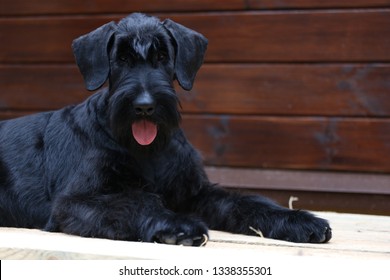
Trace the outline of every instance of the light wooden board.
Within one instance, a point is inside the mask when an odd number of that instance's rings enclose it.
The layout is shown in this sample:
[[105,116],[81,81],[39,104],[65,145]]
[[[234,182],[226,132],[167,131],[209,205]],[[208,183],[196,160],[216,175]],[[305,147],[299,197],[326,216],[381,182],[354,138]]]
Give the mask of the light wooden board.
[[101,239],[85,238],[58,233],[50,233],[37,230],[6,228],[0,228],[0,259],[110,259],[161,260],[188,259],[189,255],[193,260],[209,260],[224,259],[228,256],[236,258],[246,258],[272,256],[312,256],[351,259],[390,259],[390,217],[378,216],[329,213],[318,213],[316,214],[329,220],[333,230],[333,239],[327,244],[298,244],[257,237],[232,234],[214,231],[210,231],[210,239],[207,245],[201,248],[177,246],[135,242],[116,241]]

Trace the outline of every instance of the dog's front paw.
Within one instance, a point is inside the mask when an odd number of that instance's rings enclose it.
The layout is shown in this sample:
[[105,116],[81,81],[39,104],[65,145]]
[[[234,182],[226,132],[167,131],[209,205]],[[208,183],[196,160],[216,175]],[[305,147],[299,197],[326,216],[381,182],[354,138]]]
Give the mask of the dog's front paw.
[[153,232],[149,233],[151,243],[152,242],[175,245],[194,246],[202,246],[206,244],[208,239],[208,230],[206,225],[202,222],[196,219],[191,218],[183,216],[178,216],[165,220],[157,221],[153,228]]
[[312,214],[305,211],[295,210],[286,212],[283,216],[276,220],[270,231],[269,236],[271,238],[301,243],[326,243],[331,239],[332,235],[332,231],[329,224],[326,220],[316,217]]

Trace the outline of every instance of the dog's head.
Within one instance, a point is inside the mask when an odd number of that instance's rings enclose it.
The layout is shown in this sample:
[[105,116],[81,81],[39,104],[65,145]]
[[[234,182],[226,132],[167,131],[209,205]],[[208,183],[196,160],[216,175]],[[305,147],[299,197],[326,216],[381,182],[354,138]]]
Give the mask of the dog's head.
[[123,19],[118,23],[110,22],[91,32],[74,40],[72,47],[78,65],[88,90],[96,90],[109,80],[110,99],[108,108],[111,128],[118,141],[127,143],[135,140],[140,145],[147,146],[155,142],[160,138],[166,138],[172,129],[178,127],[180,120],[180,115],[178,111],[178,100],[173,87],[173,82],[175,78],[184,90],[191,90],[197,72],[202,64],[207,46],[207,39],[200,34],[168,19],[161,23],[157,18],[135,13]]

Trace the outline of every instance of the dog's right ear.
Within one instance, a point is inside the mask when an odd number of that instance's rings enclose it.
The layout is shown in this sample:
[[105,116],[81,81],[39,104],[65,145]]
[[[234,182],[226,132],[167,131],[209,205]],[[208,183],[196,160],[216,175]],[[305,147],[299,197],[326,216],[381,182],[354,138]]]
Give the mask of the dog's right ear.
[[98,89],[105,83],[108,78],[110,70],[109,59],[109,53],[108,46],[110,41],[113,36],[116,26],[115,22],[110,22],[85,35],[78,38],[73,41],[72,47],[76,62],[85,81],[86,88],[91,91]]

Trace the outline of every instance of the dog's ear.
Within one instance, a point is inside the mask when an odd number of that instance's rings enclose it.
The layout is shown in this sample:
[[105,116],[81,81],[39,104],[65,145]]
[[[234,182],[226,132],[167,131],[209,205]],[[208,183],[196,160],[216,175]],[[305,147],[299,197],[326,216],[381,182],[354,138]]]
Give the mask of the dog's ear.
[[203,35],[173,21],[169,19],[167,19],[162,23],[170,33],[176,43],[176,52],[175,71],[176,77],[181,87],[186,90],[191,90],[196,74],[203,62],[205,53],[207,48],[208,40]]
[[85,81],[86,88],[91,91],[98,89],[105,83],[109,75],[110,70],[109,61],[108,46],[114,32],[116,24],[114,22],[110,22],[89,33],[78,38],[73,41],[72,47],[76,62]]

